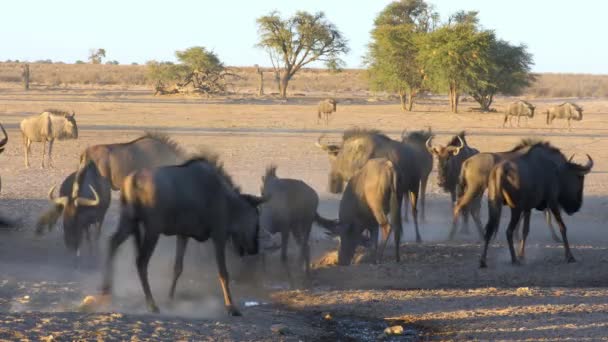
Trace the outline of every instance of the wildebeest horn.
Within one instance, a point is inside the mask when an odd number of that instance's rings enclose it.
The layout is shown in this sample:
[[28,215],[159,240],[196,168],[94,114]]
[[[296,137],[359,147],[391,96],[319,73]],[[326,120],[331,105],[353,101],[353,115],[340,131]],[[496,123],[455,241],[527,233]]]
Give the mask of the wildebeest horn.
[[55,198],[53,195],[56,186],[52,186],[48,194],[48,197],[50,201],[56,203],[54,204],[59,205],[64,207],[67,205],[68,201],[69,200],[67,196],[62,196],[58,198]]
[[401,138],[404,139],[406,137],[407,133],[407,129],[403,129],[401,134]]
[[584,174],[586,174],[590,172],[594,164],[594,162],[592,158],[591,158],[589,154],[586,154],[588,161],[585,166],[582,167],[584,171]]
[[321,141],[325,135],[326,134],[322,134],[315,143],[315,147],[316,146],[324,150],[327,150],[329,145],[321,143]]
[[0,124],[0,127],[4,135],[4,137],[0,142],[0,153],[3,152],[4,148],[8,141],[8,136],[3,125]]
[[460,143],[460,146],[453,146],[453,149],[451,150],[453,155],[458,155],[461,149],[465,146],[464,142],[460,136],[458,135],[456,136]]
[[432,147],[431,142],[433,138],[433,136],[430,136],[426,141],[426,143],[425,144],[428,150],[432,150]]
[[572,154],[568,160],[568,162],[572,162],[573,158],[574,158],[575,154]]
[[99,196],[92,185],[88,185],[94,195],[94,199],[90,199],[81,197],[77,197],[75,201],[75,206],[84,206],[82,207],[89,206],[95,206],[99,205],[100,201]]

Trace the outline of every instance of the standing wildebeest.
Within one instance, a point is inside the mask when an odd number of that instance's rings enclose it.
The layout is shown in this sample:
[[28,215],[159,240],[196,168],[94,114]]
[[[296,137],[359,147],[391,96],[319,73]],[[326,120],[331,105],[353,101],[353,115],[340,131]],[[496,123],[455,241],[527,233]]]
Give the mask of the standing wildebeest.
[[504,128],[508,120],[511,127],[512,127],[512,121],[513,117],[517,117],[517,125],[519,128],[521,116],[526,117],[526,124],[528,119],[529,118],[533,118],[534,116],[535,107],[527,101],[520,100],[510,104],[507,109],[504,116],[503,126]]
[[324,114],[325,118],[325,124],[328,125],[330,114],[337,111],[337,103],[335,99],[331,98],[320,101],[318,104],[318,123],[323,117]]
[[29,154],[31,151],[31,146],[32,142],[43,142],[41,167],[44,167],[44,157],[46,153],[46,142],[49,141],[48,158],[48,166],[53,168],[52,155],[52,150],[55,138],[56,140],[78,139],[78,131],[74,112],[70,114],[64,111],[54,110],[46,110],[38,115],[26,118],[20,122],[20,129],[22,133],[25,151],[25,166],[29,168]]
[[572,156],[568,161],[560,150],[545,142],[525,140],[520,145],[525,152],[515,157],[503,161],[493,168],[488,183],[488,195],[489,217],[485,233],[485,243],[480,262],[480,267],[487,267],[486,259],[489,242],[498,229],[502,207],[505,204],[511,208],[511,219],[506,233],[510,251],[512,263],[519,264],[513,245],[513,233],[522,215],[524,219],[522,237],[519,254],[523,259],[526,239],[529,233],[530,215],[532,209],[542,210],[549,209],[554,216],[559,226],[564,246],[566,259],[568,263],[576,261],[570,250],[567,238],[566,227],[561,216],[560,207],[570,216],[579,211],[583,201],[584,178],[591,170],[594,162],[588,154],[588,163],[584,166],[571,162]]
[[[482,228],[479,212],[482,197],[488,185],[488,181],[492,170],[501,161],[516,157],[526,152],[526,146],[519,145],[509,151],[503,152],[487,152],[479,153],[469,158],[463,162],[457,183],[457,200],[453,210],[453,224],[450,238],[454,233],[454,228],[461,212],[465,215],[468,211],[473,218],[482,238],[483,238]],[[552,226],[550,213],[547,209],[545,213],[548,226],[552,237],[554,241],[560,242]]]
[[[376,158],[385,158],[391,161],[397,171],[397,189],[399,206],[401,206],[402,198],[405,194],[409,195],[416,235],[416,241],[421,242],[418,224],[417,206],[421,175],[420,168],[414,164],[416,160],[416,151],[410,144],[406,144],[393,140],[376,130],[351,129],[345,132],[341,144],[322,144],[320,137],[316,145],[327,152],[330,160],[331,168],[329,175],[329,191],[333,193],[339,193],[343,190],[344,182],[348,181],[358,170],[362,168],[369,159]],[[395,241],[396,245],[401,242]]]
[[113,272],[113,260],[118,248],[130,235],[134,235],[137,254],[136,264],[149,309],[154,312],[158,312],[158,308],[152,296],[147,275],[148,263],[161,234],[166,235],[177,235],[178,244],[172,292],[179,276],[188,237],[201,242],[211,239],[214,245],[218,270],[226,307],[231,315],[241,315],[232,301],[225,259],[225,246],[229,239],[240,255],[258,253],[259,216],[257,206],[263,201],[259,197],[242,194],[216,160],[202,156],[187,161],[183,164],[136,171],[125,178],[121,193],[121,210],[118,228],[111,238],[105,275],[102,290],[104,295],[110,295]]
[[[427,141],[427,148],[438,158],[438,185],[446,192],[450,194],[452,209],[456,202],[457,197],[458,179],[463,163],[469,158],[479,153],[478,150],[469,146],[466,140],[466,133],[463,131],[452,137],[448,145],[431,146],[431,140]],[[480,204],[478,201],[477,205],[468,206],[466,211],[463,216],[464,224],[464,229],[468,234],[468,216],[471,215],[477,222],[479,219]],[[452,240],[457,228],[457,220],[454,219],[450,232],[449,238]],[[479,221],[478,230],[481,224]]]
[[109,206],[111,198],[111,188],[108,180],[100,176],[94,164],[89,162],[82,173],[81,186],[76,198],[72,196],[72,189],[77,172],[72,173],[61,183],[59,191],[59,197],[55,198],[53,195],[56,185],[51,188],[48,195],[53,207],[39,218],[36,233],[42,235],[45,225],[50,231],[63,212],[63,227],[64,241],[67,249],[74,252],[78,257],[80,253],[80,245],[84,234],[88,242],[92,246],[89,228],[94,225],[96,230],[95,238],[96,244],[99,239],[105,215]]
[[571,120],[580,121],[583,119],[583,108],[573,103],[566,102],[556,106],[555,106],[546,111],[546,122],[548,125],[552,123],[554,119],[567,119],[568,128],[571,129]]
[[[376,262],[381,261],[382,255],[391,230],[394,232],[396,261],[400,261],[399,244],[401,232],[399,198],[397,188],[398,175],[392,162],[385,158],[374,158],[368,160],[365,165],[350,178],[340,202],[339,213],[339,223],[334,232],[341,236],[338,257],[338,265],[349,265],[357,247],[361,242],[363,232],[367,230],[370,232],[371,242],[373,246],[372,260]],[[378,255],[378,225],[383,231],[383,245]],[[390,224],[386,213],[388,213],[391,220]]]
[[335,222],[322,218],[317,212],[319,198],[315,190],[301,180],[282,178],[277,178],[275,165],[271,165],[266,170],[265,174],[262,178],[262,186],[261,191],[262,197],[269,199],[260,208],[260,222],[262,228],[272,234],[281,233],[281,260],[283,264],[291,285],[293,285],[291,274],[287,262],[287,249],[290,232],[300,247],[300,264],[304,263],[307,281],[310,275],[310,255],[309,238],[313,221],[329,229],[333,228]]
[[[416,153],[416,157],[412,164],[419,168],[420,180],[420,189],[419,189],[421,208],[421,217],[423,221],[426,219],[426,190],[429,176],[433,167],[433,156],[431,151],[428,147],[427,142],[431,140],[434,136],[430,127],[426,131],[422,130],[410,132],[408,133],[404,130],[401,135],[402,143],[410,145]],[[405,205],[405,212],[404,219],[407,220],[408,209],[407,204],[407,196],[404,197]]]

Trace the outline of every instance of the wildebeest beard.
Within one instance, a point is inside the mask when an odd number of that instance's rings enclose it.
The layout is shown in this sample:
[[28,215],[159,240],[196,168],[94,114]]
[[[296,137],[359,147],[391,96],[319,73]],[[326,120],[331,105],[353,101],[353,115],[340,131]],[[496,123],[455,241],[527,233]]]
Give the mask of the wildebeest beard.
[[344,180],[341,174],[337,172],[331,172],[329,175],[329,182],[328,187],[330,192],[335,194],[342,193],[343,191],[344,184]]
[[450,157],[446,158],[438,158],[438,184],[441,188],[445,189],[447,184],[447,165]]

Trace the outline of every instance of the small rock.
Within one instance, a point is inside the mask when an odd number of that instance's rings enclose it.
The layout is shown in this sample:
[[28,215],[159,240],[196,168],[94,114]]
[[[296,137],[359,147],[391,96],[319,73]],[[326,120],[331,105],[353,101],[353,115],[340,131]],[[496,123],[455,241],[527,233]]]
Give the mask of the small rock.
[[323,318],[326,320],[332,320],[333,318],[331,314],[327,312],[323,314]]
[[288,331],[288,329],[286,325],[284,324],[273,324],[270,329],[271,329],[272,332],[276,334],[280,334],[282,335],[287,333]]
[[400,325],[394,325],[396,326],[387,327],[384,331],[385,334],[388,335],[402,335],[404,331],[403,327]]

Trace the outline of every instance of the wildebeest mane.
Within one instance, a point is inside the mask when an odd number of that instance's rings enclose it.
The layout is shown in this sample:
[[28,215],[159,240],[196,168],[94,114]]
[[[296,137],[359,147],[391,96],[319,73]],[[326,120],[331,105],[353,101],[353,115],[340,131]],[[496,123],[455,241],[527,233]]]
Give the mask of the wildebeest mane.
[[379,136],[384,138],[389,139],[386,135],[375,129],[374,129],[373,129],[351,128],[353,129],[346,130],[343,134],[343,141],[353,138],[368,136]]
[[570,102],[565,102],[559,105],[560,107],[563,106],[568,105],[568,104],[574,107],[578,111],[583,109],[578,105],[574,103]]
[[241,193],[240,187],[235,184],[231,176],[227,172],[224,167],[223,163],[221,162],[217,153],[210,151],[206,149],[201,149],[190,156],[188,160],[177,166],[180,167],[186,167],[193,163],[200,162],[206,163],[214,168],[217,172],[226,182],[233,190],[239,194]]
[[277,165],[273,164],[269,164],[271,165],[268,165],[265,171],[264,179],[266,179],[269,177],[276,177],[276,175]]
[[143,135],[129,142],[124,144],[133,144],[141,140],[146,139],[151,139],[159,141],[167,146],[173,150],[176,154],[181,155],[185,155],[185,151],[179,146],[179,144],[169,137],[166,133],[147,131]]
[[426,143],[426,141],[434,135],[430,129],[428,130],[421,130],[409,132],[406,136],[406,139],[410,141],[414,141],[422,143]]
[[511,148],[510,152],[514,152],[525,148],[530,147],[530,149],[535,148],[544,148],[552,152],[557,153],[561,153],[560,149],[550,144],[550,142],[546,141],[536,138],[525,138],[512,149]]
[[46,109],[42,112],[47,112],[54,116],[67,116],[72,115],[67,111],[56,109]]

